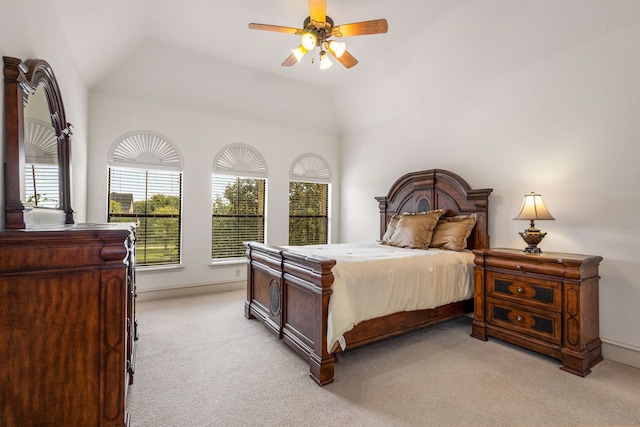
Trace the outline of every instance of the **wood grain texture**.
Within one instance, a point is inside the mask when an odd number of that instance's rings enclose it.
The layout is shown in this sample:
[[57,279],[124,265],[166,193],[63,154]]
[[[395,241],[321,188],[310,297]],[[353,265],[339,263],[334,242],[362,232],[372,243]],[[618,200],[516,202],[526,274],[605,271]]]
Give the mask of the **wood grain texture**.
[[[127,418],[125,396],[129,373],[125,367],[132,365],[133,350],[130,337],[136,331],[126,326],[135,323],[128,283],[135,288],[133,272],[130,268],[134,236],[132,226],[122,224],[99,226],[70,225],[36,231],[0,231],[0,360],[4,361],[0,374],[0,418],[2,426],[124,426]],[[99,255],[105,251],[113,255],[106,261]]]
[[602,360],[601,341],[599,336],[598,267],[603,257],[595,256],[547,252],[540,254],[530,254],[514,249],[475,249],[475,302],[476,310],[472,324],[472,337],[484,340],[489,335],[561,360],[562,369],[580,376],[589,375],[593,366]]
[[24,229],[26,226],[24,218],[24,206],[21,199],[21,183],[24,164],[24,108],[29,96],[36,88],[41,87],[47,100],[52,126],[58,139],[58,162],[60,170],[59,192],[60,196],[60,210],[64,211],[66,225],[74,222],[71,204],[70,149],[70,139],[73,127],[66,121],[66,115],[61,93],[58,83],[52,68],[44,59],[31,59],[23,62],[19,59],[4,56],[4,79],[5,149],[5,229]]
[[[335,349],[327,349],[327,324],[329,303],[332,293],[333,274],[331,270],[337,261],[325,258],[304,256],[283,248],[248,241],[247,246],[248,273],[247,278],[247,300],[245,304],[245,317],[259,319],[289,346],[309,362],[311,378],[319,385],[326,385],[334,381]],[[406,174],[399,178],[391,187],[387,195],[375,198],[379,202],[380,236],[384,235],[387,224],[392,215],[405,212],[417,213],[431,209],[446,209],[446,216],[476,214],[478,219],[468,243],[470,248],[488,248],[488,198],[493,189],[473,190],[464,180],[454,173],[439,169],[434,169]],[[427,310],[421,310],[397,313],[362,322],[345,334],[348,349],[461,316],[472,311],[474,300],[470,299]],[[282,284],[280,305],[282,310],[278,319],[269,314],[268,287],[272,281]]]

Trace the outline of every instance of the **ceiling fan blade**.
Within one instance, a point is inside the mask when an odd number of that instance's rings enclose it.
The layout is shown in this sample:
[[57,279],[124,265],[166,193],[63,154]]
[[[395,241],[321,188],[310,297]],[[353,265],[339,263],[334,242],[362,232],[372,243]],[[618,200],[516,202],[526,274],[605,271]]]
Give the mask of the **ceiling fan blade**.
[[385,18],[376,20],[366,21],[335,26],[332,31],[332,35],[338,37],[346,37],[364,35],[386,33],[388,30],[388,24]]
[[292,66],[297,64],[298,62],[294,54],[292,53],[282,64],[282,66],[288,66],[286,67]]
[[310,15],[310,19],[317,22],[324,23],[326,20],[326,0],[308,0]]
[[250,23],[249,26],[250,29],[268,31],[301,35],[304,30],[290,27],[254,23]]
[[353,67],[354,66],[358,63],[358,60],[354,57],[347,51],[346,51],[339,57],[337,57],[333,51],[334,50],[329,49],[328,50],[344,67],[349,68]]

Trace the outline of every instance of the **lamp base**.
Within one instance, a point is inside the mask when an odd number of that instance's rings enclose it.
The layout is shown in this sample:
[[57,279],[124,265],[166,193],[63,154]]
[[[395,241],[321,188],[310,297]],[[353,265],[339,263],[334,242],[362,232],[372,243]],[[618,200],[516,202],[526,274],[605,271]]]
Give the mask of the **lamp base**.
[[542,253],[541,249],[536,246],[537,245],[531,245],[531,244],[524,248],[524,252],[529,253],[539,254]]
[[518,233],[528,245],[524,250],[524,252],[538,254],[543,252],[537,246],[543,239],[547,233],[542,233],[537,228],[531,227],[523,232]]

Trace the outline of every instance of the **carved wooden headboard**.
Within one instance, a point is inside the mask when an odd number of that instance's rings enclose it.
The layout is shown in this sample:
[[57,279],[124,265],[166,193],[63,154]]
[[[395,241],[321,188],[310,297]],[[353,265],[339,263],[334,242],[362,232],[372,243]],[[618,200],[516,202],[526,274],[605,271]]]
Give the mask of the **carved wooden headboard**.
[[489,248],[488,213],[488,198],[493,189],[471,189],[467,182],[455,173],[440,169],[431,169],[423,171],[408,173],[398,179],[391,187],[387,195],[375,198],[379,202],[380,216],[380,236],[384,235],[389,220],[392,215],[406,212],[417,213],[435,209],[446,209],[445,216],[464,215],[476,213],[476,224],[468,240],[468,249],[480,249]]

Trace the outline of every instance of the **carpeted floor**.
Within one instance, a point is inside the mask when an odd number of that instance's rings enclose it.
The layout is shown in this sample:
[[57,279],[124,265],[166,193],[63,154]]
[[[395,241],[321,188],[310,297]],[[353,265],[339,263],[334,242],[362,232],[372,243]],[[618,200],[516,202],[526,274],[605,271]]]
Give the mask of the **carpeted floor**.
[[597,365],[589,376],[582,378],[560,370],[558,361],[494,339],[483,342],[470,337],[470,318],[464,318],[342,353],[335,370],[335,383],[320,388],[308,377],[308,364],[255,320],[247,320],[243,314],[244,291],[228,292],[138,303],[139,338],[134,383],[129,389],[128,401],[132,427],[269,426],[640,426],[640,370],[606,360]]

